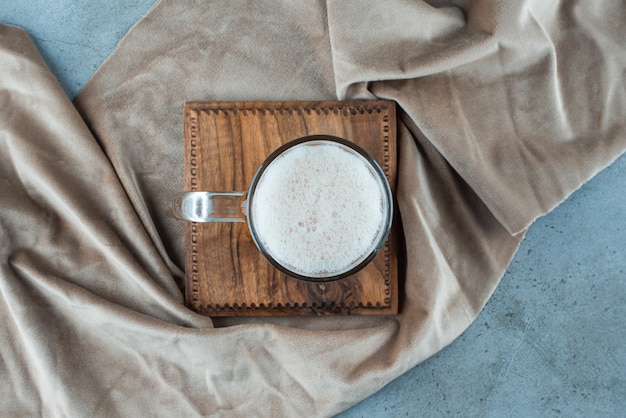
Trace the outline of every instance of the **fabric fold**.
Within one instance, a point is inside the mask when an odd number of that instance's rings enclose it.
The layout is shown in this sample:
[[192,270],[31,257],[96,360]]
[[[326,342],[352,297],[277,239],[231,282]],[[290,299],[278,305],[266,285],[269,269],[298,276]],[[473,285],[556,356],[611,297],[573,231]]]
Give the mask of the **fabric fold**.
[[[624,72],[626,61],[624,32],[614,28],[623,7],[615,3],[600,5],[582,2],[551,3],[528,1],[500,3],[488,1],[458,2],[439,2],[439,8],[418,2],[391,9],[386,3],[371,1],[367,5],[348,2],[329,2],[329,21],[338,92],[341,97],[381,97],[394,99],[452,166],[478,195],[510,233],[517,234],[526,229],[535,219],[551,210],[587,180],[616,159],[626,148],[623,118],[626,95]],[[368,10],[363,19],[349,20],[361,10]],[[607,16],[607,25],[600,26],[600,16]]]

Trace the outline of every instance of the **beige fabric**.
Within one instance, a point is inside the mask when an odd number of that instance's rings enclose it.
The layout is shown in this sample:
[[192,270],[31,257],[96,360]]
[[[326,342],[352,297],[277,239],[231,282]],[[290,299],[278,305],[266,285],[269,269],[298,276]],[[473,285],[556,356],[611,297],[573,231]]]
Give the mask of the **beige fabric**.
[[[447,345],[470,325],[497,285],[528,226],[623,152],[626,147],[625,37],[626,14],[622,2],[459,1],[453,6],[444,1],[328,1],[191,2],[160,0],[128,34],[74,103],[70,103],[23,31],[0,25],[0,315],[0,412],[1,416],[329,416],[349,407]],[[276,100],[370,98],[395,99],[399,105],[399,203],[407,254],[402,276],[402,313],[396,318],[284,318],[211,320],[184,308],[182,290],[183,226],[166,215],[170,199],[182,186],[182,103],[187,100]]]

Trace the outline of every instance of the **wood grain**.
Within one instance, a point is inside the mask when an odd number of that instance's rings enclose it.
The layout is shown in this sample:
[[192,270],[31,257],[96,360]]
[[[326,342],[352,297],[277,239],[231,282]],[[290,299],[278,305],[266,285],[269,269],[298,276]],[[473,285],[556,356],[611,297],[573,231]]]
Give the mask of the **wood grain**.
[[[372,262],[355,275],[334,282],[314,283],[294,279],[278,271],[265,260],[253,243],[245,223],[186,223],[186,304],[197,312],[210,316],[316,315],[331,314],[388,315],[398,313],[398,226],[394,219],[394,228],[385,246]],[[356,101],[344,102],[329,101],[325,102],[188,102],[184,106],[185,150],[185,191],[246,191],[259,166],[271,152],[284,143],[306,135],[323,134],[338,136],[355,142],[371,154],[383,168],[395,197],[396,183],[396,126],[395,103],[387,101]]]

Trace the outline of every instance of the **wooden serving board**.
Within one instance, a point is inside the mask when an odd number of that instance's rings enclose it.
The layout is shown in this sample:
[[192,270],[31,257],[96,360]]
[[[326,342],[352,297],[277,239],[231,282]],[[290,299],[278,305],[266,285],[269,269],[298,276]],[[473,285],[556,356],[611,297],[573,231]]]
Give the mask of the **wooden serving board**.
[[[286,276],[265,260],[252,242],[246,223],[186,223],[186,302],[189,307],[206,316],[320,315],[326,314],[359,315],[388,315],[398,313],[398,246],[397,221],[385,246],[370,264],[353,276],[333,282],[311,283]],[[396,183],[396,124],[395,103],[387,101],[358,101],[341,102],[188,102],[184,108],[185,152],[185,191],[246,191],[257,169],[269,154],[281,145],[299,137],[315,134],[333,135],[353,141],[370,153],[379,163],[386,174],[395,197]]]

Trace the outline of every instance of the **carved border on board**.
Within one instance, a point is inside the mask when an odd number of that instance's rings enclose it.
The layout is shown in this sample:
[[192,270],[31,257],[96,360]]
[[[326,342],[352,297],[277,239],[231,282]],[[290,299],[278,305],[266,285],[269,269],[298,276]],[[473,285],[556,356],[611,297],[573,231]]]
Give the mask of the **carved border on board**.
[[[195,110],[190,110],[185,116],[189,125],[189,169],[190,191],[197,191],[197,176],[198,166],[197,161],[198,151],[198,112]],[[197,305],[199,298],[199,273],[198,226],[197,222],[190,222],[188,228],[190,228],[189,237],[191,241],[191,254],[186,256],[191,258],[190,267],[191,271],[186,273],[191,279],[191,305]]]
[[[189,155],[191,191],[197,191],[197,156],[198,112],[228,116],[231,112],[238,117],[240,113],[245,116],[259,113],[264,116],[268,114],[273,115],[296,114],[304,116],[314,114],[319,115],[342,114],[345,118],[374,113],[381,114],[381,135],[383,150],[383,158],[381,166],[387,178],[391,183],[390,164],[390,139],[389,134],[391,130],[389,108],[386,104],[360,104],[353,102],[348,102],[344,105],[325,105],[323,101],[317,106],[313,103],[293,106],[294,102],[286,103],[284,107],[278,103],[272,102],[276,106],[266,107],[248,106],[244,103],[238,104],[224,102],[225,107],[204,107],[200,101],[197,106],[189,109],[190,113],[186,115],[189,119],[190,139]],[[290,303],[246,304],[199,304],[199,280],[198,223],[191,223],[191,266],[191,305],[200,313],[206,315],[217,313],[243,311],[258,311],[267,313],[272,310],[284,312],[294,312],[306,311],[320,315],[342,313],[348,313],[352,310],[378,310],[391,308],[392,302],[391,275],[390,271],[391,263],[391,255],[390,236],[383,247],[384,265],[383,275],[384,279],[384,304],[379,301],[375,303],[365,302],[343,304],[334,302],[322,303]],[[196,113],[195,118],[190,112]]]

